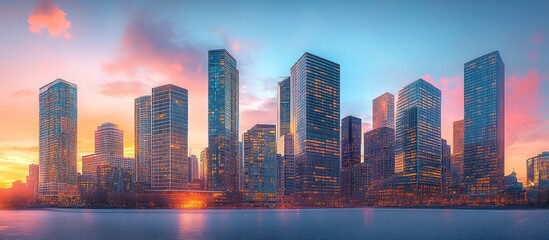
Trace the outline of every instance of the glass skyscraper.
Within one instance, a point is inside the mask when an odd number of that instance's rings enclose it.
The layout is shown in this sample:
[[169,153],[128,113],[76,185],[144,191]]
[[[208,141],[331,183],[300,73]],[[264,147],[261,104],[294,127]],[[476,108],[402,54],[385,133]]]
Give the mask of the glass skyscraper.
[[549,189],[549,152],[542,152],[542,153],[526,160],[527,166],[526,170],[527,172],[527,187],[533,187],[537,189],[545,189],[545,190]]
[[77,85],[61,79],[56,80],[40,88],[39,99],[39,182],[38,192],[41,196],[55,196],[74,191],[77,183]]
[[151,189],[156,190],[178,190],[187,188],[188,184],[188,163],[187,159],[188,149],[188,90],[171,84],[160,86],[152,89],[152,137],[151,185]]
[[361,160],[362,129],[362,119],[352,116],[348,116],[343,118],[341,122],[341,177],[340,181],[341,185],[341,193],[344,195],[350,195],[352,191],[353,185],[351,170],[354,165],[360,164]]
[[403,184],[409,189],[423,195],[432,195],[440,192],[441,176],[441,91],[423,79],[419,79],[404,87],[399,91],[397,107],[396,132],[395,172],[401,173],[404,178]]
[[108,122],[99,126],[95,132],[95,154],[106,154],[116,156],[123,156],[123,131],[118,128],[118,125]]
[[275,125],[258,124],[243,134],[243,157],[244,161],[243,172],[243,199],[244,203],[253,204],[255,203],[260,204],[272,204],[276,203],[278,188],[278,163],[277,154],[276,131]]
[[446,139],[441,139],[441,156],[442,170],[441,168],[442,177],[441,184],[443,193],[448,193],[448,188],[450,184],[451,174],[450,170],[451,168],[451,148],[448,144]]
[[393,129],[395,128],[394,109],[394,95],[390,93],[386,92],[373,100],[373,129],[384,127],[388,127]]
[[237,61],[229,52],[224,49],[208,51],[208,159],[206,189],[218,191],[235,192],[239,191],[239,178],[238,174],[239,162],[238,149],[239,127],[239,72],[237,68]]
[[304,53],[292,67],[290,79],[291,85],[291,131],[294,142],[294,157],[296,164],[296,193],[305,197],[317,194],[321,197],[334,194],[339,192],[340,162],[340,65],[309,53]]
[[455,172],[461,177],[463,176],[463,165],[464,143],[464,120],[460,120],[453,123],[453,153],[451,156],[451,170]]
[[151,184],[151,152],[152,150],[151,146],[152,120],[151,116],[152,110],[151,96],[142,96],[134,100],[134,131],[135,135],[134,140],[136,168],[136,182],[143,184],[145,188],[149,188]]
[[277,126],[276,124],[277,132],[277,153],[280,155],[279,160],[279,194],[282,196],[287,196],[292,195],[295,191],[295,163],[293,153],[293,139],[290,132],[291,108],[290,76],[285,78],[277,84]]
[[504,96],[505,92],[504,87],[505,75],[503,62],[499,52],[495,51],[475,59],[464,64],[464,180],[465,192],[469,194],[482,194],[491,193],[502,189],[504,174]]

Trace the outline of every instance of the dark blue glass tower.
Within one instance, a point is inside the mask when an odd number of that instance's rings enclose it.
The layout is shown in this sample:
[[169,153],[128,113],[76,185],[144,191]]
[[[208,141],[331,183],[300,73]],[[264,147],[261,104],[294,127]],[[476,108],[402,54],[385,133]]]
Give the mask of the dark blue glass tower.
[[304,53],[291,68],[291,130],[294,140],[294,153],[296,164],[296,193],[307,197],[317,195],[321,201],[323,196],[332,195],[339,192],[340,162],[340,65],[309,53]]
[[355,164],[360,164],[361,160],[362,129],[362,119],[352,116],[348,116],[343,118],[341,124],[341,193],[344,195],[351,195],[353,187],[355,183],[351,177],[351,169]]
[[487,194],[502,189],[503,185],[504,171],[504,90],[505,75],[503,62],[499,52],[495,51],[475,59],[464,64],[464,180],[465,192],[469,194]]
[[238,174],[239,162],[238,150],[239,114],[239,72],[237,68],[237,62],[233,56],[223,48],[218,50],[210,50],[208,53],[208,167],[206,187],[209,190],[232,192],[237,192],[239,189],[239,178]]
[[403,184],[410,190],[423,195],[432,196],[440,193],[441,175],[441,91],[423,79],[419,79],[404,87],[399,91],[397,107],[396,132],[395,172],[401,173],[404,178]]

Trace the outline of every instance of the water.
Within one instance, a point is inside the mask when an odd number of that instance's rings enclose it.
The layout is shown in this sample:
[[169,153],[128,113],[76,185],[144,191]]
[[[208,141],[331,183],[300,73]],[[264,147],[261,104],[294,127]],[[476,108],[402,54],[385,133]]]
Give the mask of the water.
[[0,239],[549,239],[549,210],[462,210],[440,209],[366,209],[320,209],[258,210],[104,210],[70,209],[8,210],[0,210]]

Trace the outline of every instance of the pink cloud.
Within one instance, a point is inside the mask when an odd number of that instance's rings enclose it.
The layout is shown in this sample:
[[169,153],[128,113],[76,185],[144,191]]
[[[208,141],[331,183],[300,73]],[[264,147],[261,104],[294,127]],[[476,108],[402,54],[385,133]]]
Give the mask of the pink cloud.
[[41,34],[43,29],[46,29],[50,37],[56,37],[60,36],[68,40],[69,40],[73,37],[69,31],[71,26],[71,22],[66,19],[67,14],[54,3],[53,0],[42,0],[37,2],[35,6],[33,11],[29,17],[27,21],[29,25],[29,31],[33,33]]
[[538,45],[542,44],[544,39],[542,38],[544,38],[543,33],[539,32],[541,33],[537,33],[532,36],[531,41],[533,43],[537,45]]
[[33,95],[33,91],[32,91],[28,89],[22,89],[11,93],[10,95],[13,97],[25,97]]
[[145,85],[139,81],[111,81],[102,85],[100,92],[107,96],[138,96],[144,92],[151,91],[146,89]]

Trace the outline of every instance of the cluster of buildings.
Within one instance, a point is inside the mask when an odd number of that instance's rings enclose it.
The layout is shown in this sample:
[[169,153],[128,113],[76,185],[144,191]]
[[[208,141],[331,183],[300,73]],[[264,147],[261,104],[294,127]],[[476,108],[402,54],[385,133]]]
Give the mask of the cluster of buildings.
[[39,167],[31,164],[27,184],[35,197],[71,202],[75,195],[81,198],[115,193],[150,194],[193,197],[234,206],[347,206],[351,205],[408,206],[439,204],[456,205],[469,201],[499,203],[509,195],[522,204],[528,199],[547,203],[549,153],[545,152],[527,160],[527,186],[523,187],[514,174],[504,177],[504,120],[505,88],[504,64],[497,50],[464,64],[464,107],[464,119],[454,122],[453,148],[441,136],[441,91],[426,80],[419,79],[403,87],[398,93],[395,107],[395,95],[386,92],[373,100],[373,128],[363,133],[362,119],[352,116],[340,117],[340,65],[310,53],[303,54],[290,69],[290,75],[279,82],[277,88],[277,121],[275,125],[259,123],[243,133],[239,142],[239,73],[236,59],[225,49],[208,51],[208,146],[197,156],[188,154],[188,90],[171,84],[153,88],[151,95],[135,98],[135,158],[124,157],[123,132],[113,123],[102,124],[95,132],[95,153],[82,157],[82,175],[76,171],[77,86],[59,78],[40,89],[40,120]]

